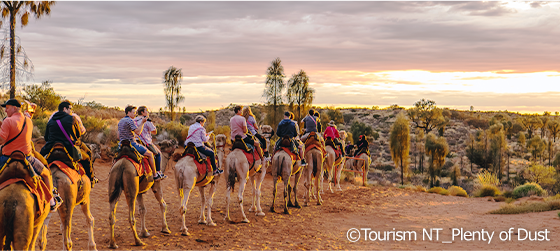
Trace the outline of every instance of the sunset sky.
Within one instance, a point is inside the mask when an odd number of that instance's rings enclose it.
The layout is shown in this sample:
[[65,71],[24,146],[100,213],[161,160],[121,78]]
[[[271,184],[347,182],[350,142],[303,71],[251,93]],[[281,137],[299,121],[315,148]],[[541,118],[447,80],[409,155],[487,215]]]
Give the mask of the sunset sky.
[[39,20],[30,19],[29,25],[22,29],[19,24],[16,32],[35,67],[34,83],[51,80],[56,91],[73,101],[85,96],[85,101],[94,100],[109,106],[144,105],[156,109],[165,105],[162,80],[163,72],[172,65],[183,70],[182,90],[186,100],[179,105],[190,111],[217,109],[232,103],[247,104],[264,102],[263,93],[266,69],[274,58],[281,57],[287,79],[302,68],[310,76],[310,86],[316,90],[314,104],[353,107],[388,106],[392,104],[408,107],[421,98],[435,100],[438,106],[468,110],[471,105],[477,110],[504,110],[526,112],[560,111],[560,2],[544,2],[57,2],[50,15]]

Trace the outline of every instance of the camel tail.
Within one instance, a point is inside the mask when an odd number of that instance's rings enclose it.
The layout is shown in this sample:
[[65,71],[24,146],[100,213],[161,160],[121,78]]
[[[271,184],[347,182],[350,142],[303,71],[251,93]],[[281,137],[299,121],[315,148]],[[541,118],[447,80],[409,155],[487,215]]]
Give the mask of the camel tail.
[[230,187],[233,193],[234,189],[234,188],[236,180],[236,165],[235,167],[236,162],[234,161],[232,161],[232,168],[229,168],[228,166],[229,172],[229,174],[227,178],[227,186],[229,189]]
[[[112,172],[116,172],[116,176],[114,180],[114,189],[113,191],[109,191],[109,202],[112,203],[118,200],[123,190],[123,172],[124,170],[121,163],[118,167],[119,168],[114,168],[113,167]],[[109,182],[113,179],[109,178]],[[112,173],[108,174],[111,175],[111,174]]]
[[312,153],[313,165],[313,169],[312,173],[313,177],[316,177],[317,176],[318,168],[317,157],[318,157],[316,153]]
[[277,168],[277,173],[278,177],[282,177],[282,172],[283,164],[285,160],[285,156],[282,156],[282,159],[279,166]]
[[15,226],[14,225],[14,219],[16,215],[17,200],[8,200],[3,202],[4,222],[3,227],[5,231],[5,240],[3,250],[11,250],[11,245],[14,239],[13,232]]

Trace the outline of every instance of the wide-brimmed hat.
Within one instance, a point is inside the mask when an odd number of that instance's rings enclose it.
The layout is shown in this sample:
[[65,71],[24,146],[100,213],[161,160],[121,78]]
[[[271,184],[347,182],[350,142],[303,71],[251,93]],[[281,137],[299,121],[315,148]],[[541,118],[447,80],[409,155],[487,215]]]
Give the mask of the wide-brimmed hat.
[[332,119],[328,124],[328,126],[335,126],[335,123]]
[[10,99],[8,100],[3,104],[1,104],[2,107],[6,107],[6,105],[10,105],[18,107],[21,107],[21,103],[18,100],[14,99]]

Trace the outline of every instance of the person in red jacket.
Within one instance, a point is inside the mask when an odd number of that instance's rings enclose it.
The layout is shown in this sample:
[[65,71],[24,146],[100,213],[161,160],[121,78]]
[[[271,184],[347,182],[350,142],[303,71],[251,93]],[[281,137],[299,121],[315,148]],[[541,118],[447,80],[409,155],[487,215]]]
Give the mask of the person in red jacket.
[[325,139],[329,137],[332,138],[332,139],[336,146],[337,145],[342,154],[342,156],[345,156],[345,152],[341,142],[339,140],[340,136],[335,124],[335,123],[332,119],[328,124],[327,128],[325,130],[324,135]]

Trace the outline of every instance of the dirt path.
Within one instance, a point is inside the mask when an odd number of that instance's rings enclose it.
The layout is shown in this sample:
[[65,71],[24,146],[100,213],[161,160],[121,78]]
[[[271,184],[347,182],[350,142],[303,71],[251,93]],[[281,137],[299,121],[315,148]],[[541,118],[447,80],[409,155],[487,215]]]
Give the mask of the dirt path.
[[[386,187],[373,187],[367,188],[343,183],[343,191],[332,194],[328,192],[323,196],[324,204],[318,207],[313,200],[311,206],[300,209],[292,209],[292,215],[274,214],[268,211],[272,198],[272,182],[269,175],[263,184],[262,206],[267,215],[262,218],[248,212],[249,224],[231,224],[224,221],[225,199],[225,182],[221,181],[214,200],[213,219],[219,226],[213,227],[197,224],[200,208],[199,190],[194,188],[189,201],[187,220],[191,236],[181,236],[179,232],[181,221],[179,213],[179,197],[175,187],[173,170],[168,170],[169,179],[163,181],[164,187],[164,197],[168,205],[167,220],[173,234],[167,235],[160,233],[160,209],[151,191],[146,194],[145,199],[148,211],[147,217],[147,226],[152,236],[144,240],[147,246],[143,247],[131,246],[134,242],[127,218],[128,211],[125,199],[122,195],[117,210],[116,239],[120,249],[291,249],[401,249],[405,250],[420,249],[481,249],[504,250],[537,249],[560,250],[560,219],[555,212],[548,212],[517,215],[495,215],[485,214],[490,210],[498,208],[501,203],[489,202],[482,198],[467,198],[444,196]],[[107,192],[108,185],[106,181],[96,185],[92,192],[92,213],[95,218],[95,236],[98,249],[107,249],[109,241],[109,206]],[[347,231],[352,228],[370,228],[376,231],[389,231],[393,230],[416,231],[417,241],[374,241],[364,240],[363,230],[360,241],[353,243],[347,239]],[[506,231],[511,227],[532,230],[541,230],[548,229],[550,241],[517,241],[517,235],[513,236],[512,241],[500,241],[498,236],[501,231]],[[486,241],[464,241],[456,240],[449,245],[441,242],[451,240],[451,228],[462,228],[466,230],[484,230],[496,231],[490,244]],[[87,232],[85,226],[85,218],[80,210],[76,210],[72,221],[72,240],[76,250],[87,249]],[[49,225],[47,250],[62,249],[62,239],[60,233],[60,220],[58,214],[54,214]],[[422,241],[422,228],[443,228],[439,241]],[[109,163],[96,163],[99,178],[106,178],[110,168]],[[233,204],[232,213],[232,220],[239,222],[241,218],[239,207]],[[245,193],[245,209],[249,210],[252,191],[250,187]],[[277,210],[282,205],[277,201]],[[280,192],[280,201],[284,198]]]

